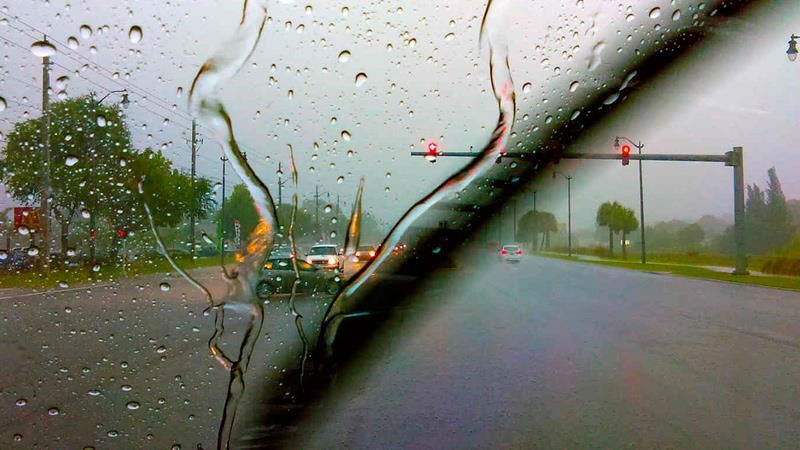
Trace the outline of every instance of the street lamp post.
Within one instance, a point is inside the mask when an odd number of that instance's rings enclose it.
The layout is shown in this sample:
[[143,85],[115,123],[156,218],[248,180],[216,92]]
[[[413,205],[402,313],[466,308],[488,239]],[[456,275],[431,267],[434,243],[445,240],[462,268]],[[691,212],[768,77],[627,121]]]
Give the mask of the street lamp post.
[[620,145],[620,140],[623,140],[629,143],[637,149],[640,157],[638,162],[639,166],[640,209],[640,222],[641,250],[641,263],[646,265],[646,252],[645,229],[644,200],[643,202],[643,182],[642,161],[641,157],[644,144],[639,141],[638,144],[630,139],[624,137],[616,136],[614,144],[615,149],[619,149]]
[[573,178],[571,175],[567,175],[559,171],[554,171],[553,176],[554,180],[558,174],[559,175],[566,179],[568,184],[568,255],[572,257],[572,247],[571,224],[571,182]]
[[[128,108],[130,103],[127,90],[122,89],[120,90],[113,90],[108,92],[98,100],[94,99],[95,93],[90,93],[91,100],[96,110],[110,95],[119,93],[122,94],[120,104],[126,109]],[[90,268],[94,266],[95,262],[96,244],[96,234],[95,211],[90,211]],[[93,151],[96,145],[96,133],[92,133],[90,140]]]
[[798,56],[799,51],[797,44],[797,39],[800,39],[800,36],[792,34],[788,43],[787,56],[790,61],[796,61]]

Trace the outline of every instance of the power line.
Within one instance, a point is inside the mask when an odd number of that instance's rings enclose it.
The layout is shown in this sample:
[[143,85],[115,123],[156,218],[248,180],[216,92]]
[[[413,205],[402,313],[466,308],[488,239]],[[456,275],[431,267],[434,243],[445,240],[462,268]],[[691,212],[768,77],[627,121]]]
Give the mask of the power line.
[[[107,76],[96,70],[97,68],[101,68],[113,77],[115,72],[72,49],[67,45],[60,41],[52,37],[48,37],[48,39],[60,45],[84,61],[95,66],[95,71],[100,75],[109,80],[122,87],[128,87],[128,90],[148,99],[155,104],[177,115],[180,115],[187,119],[191,120],[191,116],[173,109],[171,104],[157,96],[149,97],[149,90],[141,87],[128,80],[123,81],[127,86],[123,86],[123,82]],[[41,34],[46,36],[46,33],[18,18],[10,15],[4,12],[0,11],[0,13],[11,19],[16,21]],[[61,53],[65,56],[81,64],[86,64],[65,53]],[[16,28],[14,28],[29,36],[30,35]],[[131,90],[130,86],[136,88]],[[136,92],[137,89],[141,92]]]

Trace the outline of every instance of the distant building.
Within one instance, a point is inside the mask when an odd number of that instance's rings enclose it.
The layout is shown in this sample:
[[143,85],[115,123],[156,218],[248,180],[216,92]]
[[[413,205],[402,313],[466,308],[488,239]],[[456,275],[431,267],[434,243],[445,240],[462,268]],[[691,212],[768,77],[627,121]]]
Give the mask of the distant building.
[[30,238],[25,236],[19,236],[14,229],[14,208],[19,207],[24,205],[12,198],[8,192],[4,184],[0,182],[0,248],[10,248],[29,245]]

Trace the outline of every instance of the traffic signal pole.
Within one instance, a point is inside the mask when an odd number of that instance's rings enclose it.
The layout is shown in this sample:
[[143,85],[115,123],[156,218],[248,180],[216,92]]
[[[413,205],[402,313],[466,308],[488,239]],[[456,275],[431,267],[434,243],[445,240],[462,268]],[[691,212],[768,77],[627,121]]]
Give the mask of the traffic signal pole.
[[[745,228],[744,173],[743,147],[734,147],[733,150],[722,155],[702,154],[632,154],[625,156],[631,160],[648,161],[703,162],[723,163],[734,168],[733,178],[734,198],[734,225],[736,256],[734,275],[745,275],[749,274],[747,267]],[[567,159],[618,160],[623,160],[623,155],[618,153],[565,153],[557,156],[554,160]],[[521,159],[532,158],[541,158],[542,154],[514,152],[504,154],[500,158],[517,158]],[[477,157],[477,153],[469,152],[439,152],[436,157]],[[428,152],[411,152],[411,156],[427,156]]]

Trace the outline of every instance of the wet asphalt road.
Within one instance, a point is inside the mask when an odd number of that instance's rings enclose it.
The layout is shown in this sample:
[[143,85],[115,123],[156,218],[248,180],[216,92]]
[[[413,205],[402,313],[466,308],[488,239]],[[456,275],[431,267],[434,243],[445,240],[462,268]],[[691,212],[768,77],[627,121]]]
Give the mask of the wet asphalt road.
[[[369,346],[364,357],[339,375],[329,394],[310,409],[313,413],[296,427],[291,448],[684,448],[794,448],[800,441],[800,293],[656,275],[527,256],[519,265],[499,265],[490,260],[480,270],[466,268],[433,278],[425,289],[425,311],[387,330]],[[206,301],[182,280],[158,275],[115,284],[48,294],[0,296],[0,448],[172,448],[214,448],[228,375],[209,358],[205,345],[211,330],[211,319],[202,315]],[[298,339],[285,302],[277,301],[267,307],[267,320],[248,379],[251,386],[269,386],[281,370],[279,353],[296,354]],[[312,329],[327,301],[311,297],[297,304]],[[236,342],[242,331],[240,315],[229,314],[229,342]],[[223,287],[214,271],[205,271],[199,277],[217,294]],[[163,292],[158,285],[166,279],[173,288]]]
[[419,319],[379,338],[363,360],[341,375],[336,387],[314,415],[299,427],[297,448],[395,448],[399,449],[538,448],[797,448],[800,444],[800,293],[666,276],[528,256],[519,265],[487,267],[446,288],[431,286],[426,294],[435,304]]

